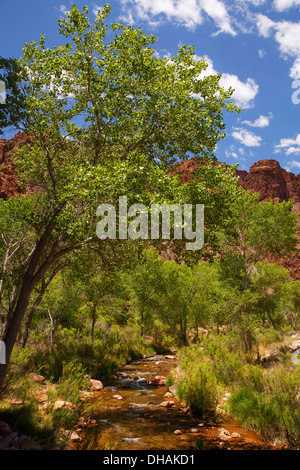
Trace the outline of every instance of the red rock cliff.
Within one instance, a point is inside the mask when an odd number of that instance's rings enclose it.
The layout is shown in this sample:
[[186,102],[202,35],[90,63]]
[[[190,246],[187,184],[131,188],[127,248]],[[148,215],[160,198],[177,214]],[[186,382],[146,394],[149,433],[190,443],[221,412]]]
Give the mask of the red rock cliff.
[[[249,172],[242,170],[236,170],[236,174],[240,177],[240,184],[244,189],[259,193],[261,201],[268,199],[278,200],[281,202],[285,200],[293,199],[295,203],[294,210],[300,213],[300,174],[296,175],[283,169],[277,161],[272,159],[260,160],[252,165]],[[183,182],[187,182],[194,170],[200,166],[200,165],[193,156],[190,160],[180,162],[177,169],[181,173]],[[216,164],[220,164],[218,161]]]
[[0,198],[6,199],[11,196],[25,192],[24,190],[20,188],[15,170],[13,159],[13,154],[15,149],[20,147],[25,144],[29,144],[32,142],[32,138],[23,133],[19,132],[10,140],[7,140],[0,138]]

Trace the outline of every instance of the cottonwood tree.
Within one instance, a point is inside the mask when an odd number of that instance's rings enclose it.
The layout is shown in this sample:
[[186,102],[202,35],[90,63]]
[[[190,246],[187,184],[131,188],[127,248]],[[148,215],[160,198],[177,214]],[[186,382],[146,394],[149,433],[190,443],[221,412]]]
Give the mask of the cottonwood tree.
[[[25,245],[18,237],[19,250],[12,256],[14,239],[12,235],[8,255],[14,273],[18,265],[15,283],[9,284],[14,276],[7,277],[7,267],[3,273],[6,297],[3,301],[7,326],[1,338],[5,342],[8,362],[34,290],[54,266],[75,250],[99,241],[96,236],[96,209],[101,202],[116,203],[120,194],[127,194],[129,201],[150,203],[152,199],[167,200],[180,192],[178,179],[167,175],[165,165],[169,165],[177,158],[186,158],[192,153],[210,158],[218,141],[224,136],[223,110],[234,111],[235,105],[229,100],[233,90],[224,90],[219,84],[220,75],[200,77],[201,73],[207,66],[205,60],[195,61],[192,47],[180,47],[177,55],[169,59],[157,57],[153,46],[156,38],[130,26],[124,27],[120,24],[107,25],[110,7],[106,5],[99,12],[94,24],[90,25],[87,7],[81,13],[75,5],[64,19],[59,19],[59,30],[63,37],[62,44],[51,49],[47,47],[44,35],[37,44],[33,41],[25,45],[22,58],[18,61],[26,102],[25,131],[33,137],[33,144],[22,148],[16,161],[20,177],[33,195],[19,199],[20,211],[32,204],[20,230],[20,237],[26,236]],[[8,224],[8,212],[5,200],[1,215],[1,227]],[[0,365],[0,387],[6,374],[7,365]],[[104,254],[108,242],[100,242]]]
[[247,305],[258,301],[250,290],[252,277],[257,271],[258,263],[273,255],[280,257],[295,253],[298,240],[297,233],[297,219],[296,214],[292,212],[293,201],[273,202],[269,200],[259,203],[259,195],[246,191],[241,190],[240,195],[232,206],[232,216],[233,224],[220,230],[222,240],[225,252],[224,263],[227,268],[227,276],[230,272],[237,282],[241,293],[240,299],[241,303],[239,320],[244,330],[246,346],[248,351],[252,351],[252,339],[251,328],[247,326],[249,324],[247,314]]
[[162,272],[163,262],[154,249],[145,250],[140,258],[140,262],[129,276],[127,283],[137,306],[139,312],[141,329],[141,335],[144,335],[145,324],[150,322],[148,316],[151,316],[152,307],[156,305],[155,300],[156,297],[161,295],[161,288],[163,280],[163,270]]

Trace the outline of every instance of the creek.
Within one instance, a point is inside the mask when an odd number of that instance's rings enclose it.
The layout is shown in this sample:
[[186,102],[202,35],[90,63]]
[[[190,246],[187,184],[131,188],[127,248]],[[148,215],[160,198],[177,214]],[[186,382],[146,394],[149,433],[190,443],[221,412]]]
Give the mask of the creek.
[[[148,384],[148,380],[158,376],[169,376],[178,364],[176,357],[158,355],[135,361],[119,369],[111,385],[93,393],[91,400],[95,408],[94,416],[95,420],[94,426],[85,428],[80,433],[80,442],[72,443],[71,448],[78,450],[192,450],[199,448],[205,450],[213,449],[250,450],[272,450],[274,446],[262,440],[256,433],[242,429],[238,424],[225,417],[222,423],[208,423],[192,416],[183,409],[181,404],[175,396],[164,397],[169,387]],[[174,402],[174,406],[160,406],[165,401]]]

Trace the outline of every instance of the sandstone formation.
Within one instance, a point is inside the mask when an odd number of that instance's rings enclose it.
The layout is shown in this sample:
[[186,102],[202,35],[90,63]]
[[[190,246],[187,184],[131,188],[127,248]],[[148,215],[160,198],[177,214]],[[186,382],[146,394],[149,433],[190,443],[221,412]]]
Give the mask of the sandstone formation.
[[[296,175],[283,169],[280,165],[278,161],[271,159],[267,159],[258,161],[252,165],[249,172],[242,170],[236,170],[236,174],[239,178],[239,183],[244,189],[259,193],[261,202],[267,199],[277,200],[281,202],[285,200],[294,199],[294,210],[300,213],[300,174]],[[183,183],[187,182],[196,168],[200,167],[194,156],[189,160],[180,162],[176,170],[181,174],[181,178]],[[221,162],[216,162],[217,166]]]
[[20,132],[19,132],[10,140],[0,138],[0,198],[6,199],[17,194],[21,194],[25,192],[24,188],[22,188],[19,182],[16,174],[13,156],[15,149],[19,149],[23,145],[32,143],[32,138],[25,134]]

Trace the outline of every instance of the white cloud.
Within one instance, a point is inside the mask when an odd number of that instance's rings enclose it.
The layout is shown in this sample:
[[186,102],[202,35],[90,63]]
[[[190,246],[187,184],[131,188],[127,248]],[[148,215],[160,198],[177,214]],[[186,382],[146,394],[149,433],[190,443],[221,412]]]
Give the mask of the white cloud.
[[269,37],[272,29],[276,23],[271,20],[266,16],[262,14],[258,14],[256,17],[257,25],[258,30],[260,35],[266,38]]
[[[244,109],[249,108],[253,106],[253,101],[259,91],[259,87],[256,83],[254,79],[250,78],[247,79],[246,82],[242,82],[236,75],[227,73],[223,73],[220,80],[220,85],[226,89],[233,88],[234,90],[232,98],[238,106]],[[207,66],[206,70],[201,73],[200,79],[208,75],[214,75],[218,73],[214,67],[213,62],[210,58],[206,57]],[[201,60],[203,58],[195,55],[195,60]]]
[[256,15],[257,21],[257,27],[260,35],[264,37],[270,37],[272,30],[275,31],[275,39],[278,43],[280,52],[285,55],[294,56],[300,56],[300,22],[298,23],[287,21],[275,22],[271,20],[266,16],[261,14]]
[[275,24],[276,33],[275,38],[279,45],[279,48],[282,53],[292,56],[300,56],[300,22],[296,23],[287,21],[283,21]]
[[[227,33],[232,35],[236,34],[231,25],[231,19],[228,13],[225,5],[222,0],[138,0],[121,0],[121,4],[125,17],[133,19],[135,17],[153,24],[153,18],[162,15],[166,16],[168,20],[177,23],[182,24],[188,28],[193,29],[197,26],[203,23],[205,15],[211,18],[218,29],[217,34],[221,32]],[[156,24],[159,22],[156,19]]]
[[59,12],[65,15],[66,15],[66,14],[69,10],[67,8],[64,4],[61,4],[59,7]]
[[178,3],[173,0],[123,0],[122,2],[125,13],[133,17],[137,17],[142,20],[151,23],[153,18],[154,17],[160,15],[166,16],[168,20],[183,24],[188,28],[192,29],[196,26],[202,23],[203,19],[201,12],[196,0],[180,0]]
[[272,113],[269,113],[269,116],[266,116],[260,115],[260,117],[253,121],[246,120],[241,123],[248,125],[252,127],[257,127],[259,128],[268,127],[270,123],[270,119],[273,117]]
[[300,134],[298,134],[296,138],[297,139],[283,138],[280,140],[280,144],[277,145],[276,148],[284,148],[289,147],[292,145],[296,145],[300,146]]
[[230,145],[230,147],[225,150],[225,155],[227,159],[233,158],[235,160],[243,161],[245,162],[246,160],[244,156],[244,149],[243,147],[239,147],[237,150],[235,145]]
[[298,134],[295,139],[287,138],[283,138],[281,139],[279,144],[275,145],[275,153],[282,151],[280,150],[284,150],[285,154],[288,155],[296,155],[300,154],[300,134]]
[[260,49],[259,51],[258,49],[258,54],[260,58],[262,58],[267,54],[265,50],[264,49]]
[[294,167],[300,169],[300,161],[292,160],[294,161],[289,161],[288,163],[289,167]]
[[134,20],[132,12],[129,10],[120,15],[119,19],[123,22],[128,24],[133,25],[135,24],[135,20]]
[[300,153],[300,147],[291,147],[286,150],[286,155],[299,155]]
[[[295,61],[290,71],[290,75],[292,78],[296,78],[300,76],[300,22],[296,23],[296,22],[287,21],[275,22],[271,20],[266,16],[261,14],[256,15],[257,21],[257,26],[259,34],[265,38],[270,37],[272,31],[274,33],[274,37],[279,47],[279,49],[284,58],[291,57],[295,58]],[[292,2],[282,1],[281,6],[290,4],[290,7]],[[296,3],[300,5],[300,0]]]
[[261,145],[262,139],[261,137],[256,135],[252,132],[242,128],[234,128],[235,130],[232,134],[233,137],[244,145],[248,147],[258,147]]
[[243,0],[246,1],[249,3],[253,4],[255,6],[259,6],[264,4],[266,0]]
[[221,32],[228,33],[234,36],[237,34],[233,29],[231,25],[231,20],[229,15],[224,4],[219,0],[198,0],[201,6],[207,15],[211,17],[214,21],[219,30],[217,34]]
[[103,7],[101,6],[99,6],[95,4],[94,3],[92,11],[95,16],[98,16],[98,12],[99,10],[102,11],[103,9]]
[[235,90],[232,95],[232,99],[235,101],[238,106],[244,109],[249,108],[253,106],[253,101],[259,90],[259,86],[256,83],[254,79],[250,78],[247,79],[246,82],[242,82],[237,76],[232,74],[224,73],[220,80],[220,84],[226,89],[231,87]]
[[295,79],[299,79],[300,77],[300,57],[296,59],[290,71],[290,77],[294,78]]
[[277,11],[281,11],[281,12],[289,8],[300,5],[300,0],[274,0],[274,6]]

